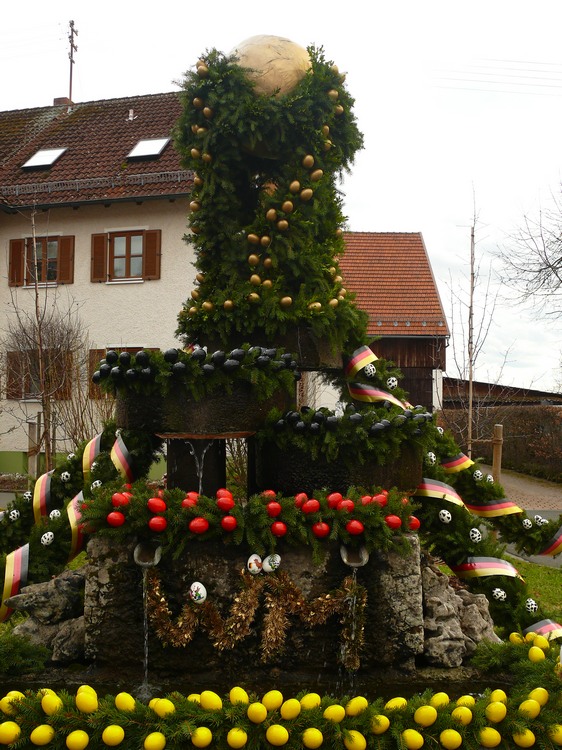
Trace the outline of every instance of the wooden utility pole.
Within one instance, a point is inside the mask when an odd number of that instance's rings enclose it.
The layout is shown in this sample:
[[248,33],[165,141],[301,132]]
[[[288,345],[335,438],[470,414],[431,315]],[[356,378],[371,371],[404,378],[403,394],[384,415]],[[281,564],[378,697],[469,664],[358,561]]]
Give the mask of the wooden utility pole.
[[471,230],[470,259],[470,279],[469,302],[468,327],[468,414],[467,437],[467,454],[470,459],[472,450],[472,433],[473,411],[473,377],[474,355],[474,314],[475,260],[475,242],[474,237],[475,231],[473,223]]
[[68,36],[70,47],[69,56],[70,64],[69,87],[69,102],[72,103],[72,88],[73,74],[74,56],[74,52],[78,50],[78,48],[74,41],[75,36],[78,36],[78,30],[75,28],[73,19],[69,23],[70,28],[70,32]]

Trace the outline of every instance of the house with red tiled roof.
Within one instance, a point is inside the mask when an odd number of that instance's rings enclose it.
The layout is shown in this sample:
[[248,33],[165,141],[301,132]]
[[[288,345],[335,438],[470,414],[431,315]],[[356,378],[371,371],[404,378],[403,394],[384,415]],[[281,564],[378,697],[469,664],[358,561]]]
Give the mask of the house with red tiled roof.
[[[1,286],[0,330],[5,331],[16,319],[34,315],[36,285],[42,305],[47,299],[63,310],[75,309],[89,340],[90,358],[97,361],[107,348],[166,348],[178,344],[174,336],[178,313],[194,281],[193,254],[185,239],[193,174],[183,168],[171,135],[182,108],[177,91],[160,94],[78,103],[55,99],[53,106],[0,112],[0,212]],[[0,403],[0,471],[26,471],[28,447],[41,412],[35,382],[26,374],[18,351],[3,351]],[[63,426],[56,428],[59,449],[66,449]],[[38,271],[31,261],[35,247]]]
[[356,304],[368,313],[368,334],[374,338],[371,347],[377,356],[394,362],[402,371],[403,378],[400,384],[409,394],[411,402],[423,404],[429,408],[438,404],[436,393],[441,387],[442,374],[446,367],[446,350],[449,334],[448,326],[424,241],[421,233],[348,232],[345,236],[346,249],[340,263],[346,287],[356,295]]

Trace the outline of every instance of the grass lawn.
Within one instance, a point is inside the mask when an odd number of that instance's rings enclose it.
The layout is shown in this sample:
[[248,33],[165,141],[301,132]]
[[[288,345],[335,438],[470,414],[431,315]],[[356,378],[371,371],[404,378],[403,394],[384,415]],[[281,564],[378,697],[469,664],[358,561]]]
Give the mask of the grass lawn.
[[527,583],[529,595],[537,601],[551,616],[556,618],[559,623],[562,622],[562,568],[554,568],[523,561],[519,558],[510,558],[515,564],[517,569]]

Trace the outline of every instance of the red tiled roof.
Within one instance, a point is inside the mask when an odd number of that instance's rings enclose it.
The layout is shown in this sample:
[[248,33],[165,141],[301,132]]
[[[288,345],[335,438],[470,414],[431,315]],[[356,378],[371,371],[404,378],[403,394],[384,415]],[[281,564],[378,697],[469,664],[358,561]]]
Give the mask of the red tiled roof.
[[[0,204],[19,207],[32,205],[47,206],[96,201],[128,200],[167,195],[186,195],[191,188],[192,174],[181,166],[179,155],[170,142],[158,158],[127,160],[127,155],[139,140],[168,137],[182,112],[178,92],[163,93],[31,109],[0,112]],[[63,148],[67,149],[50,168],[22,169],[22,165],[40,149]]]
[[345,254],[339,259],[345,286],[355,293],[357,305],[369,314],[368,334],[374,336],[449,336],[448,327],[424,242],[421,233],[389,233],[349,232],[345,235]]

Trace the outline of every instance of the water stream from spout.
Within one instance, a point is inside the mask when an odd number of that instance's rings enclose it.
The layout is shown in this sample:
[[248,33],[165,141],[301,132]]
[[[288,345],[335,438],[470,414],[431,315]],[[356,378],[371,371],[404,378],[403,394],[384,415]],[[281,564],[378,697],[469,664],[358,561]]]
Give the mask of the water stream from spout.
[[[203,473],[205,456],[213,441],[209,439],[198,456],[194,444],[190,441],[184,441],[189,448],[190,453],[194,459],[198,480],[198,493],[203,495]],[[200,444],[202,441],[198,441]]]
[[157,688],[149,683],[148,679],[149,671],[149,634],[148,611],[148,569],[157,565],[160,560],[161,552],[161,548],[138,544],[134,551],[134,560],[142,569],[142,597],[143,619],[143,677],[142,682],[136,692],[137,698],[141,701],[146,702],[154,695]]

